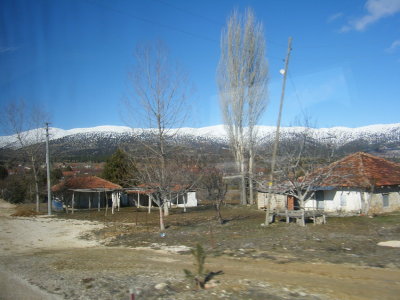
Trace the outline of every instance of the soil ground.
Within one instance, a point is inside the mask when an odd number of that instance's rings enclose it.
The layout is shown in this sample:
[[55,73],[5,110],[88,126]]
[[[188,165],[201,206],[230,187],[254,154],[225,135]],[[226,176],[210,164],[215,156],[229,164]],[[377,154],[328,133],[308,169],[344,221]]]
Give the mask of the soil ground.
[[[182,209],[172,209],[170,216],[166,217],[165,235],[160,235],[158,228],[158,212],[155,208],[150,215],[146,209],[124,208],[113,215],[104,211],[77,211],[73,214],[60,213],[53,217],[10,217],[13,208],[6,210],[0,207],[1,240],[6,242],[0,248],[1,271],[11,273],[44,290],[63,299],[128,299],[130,288],[138,299],[378,299],[397,299],[400,292],[400,248],[377,246],[380,241],[400,240],[400,213],[372,217],[330,217],[325,225],[308,224],[304,227],[279,221],[267,227],[260,226],[264,221],[264,213],[251,208],[229,205],[221,209],[225,224],[219,224],[214,220],[215,212],[212,206],[202,206],[189,209],[185,214]],[[207,252],[206,268],[214,272],[222,270],[223,274],[215,277],[208,289],[198,291],[184,276],[183,269],[194,270],[193,259],[188,250],[200,243]]]

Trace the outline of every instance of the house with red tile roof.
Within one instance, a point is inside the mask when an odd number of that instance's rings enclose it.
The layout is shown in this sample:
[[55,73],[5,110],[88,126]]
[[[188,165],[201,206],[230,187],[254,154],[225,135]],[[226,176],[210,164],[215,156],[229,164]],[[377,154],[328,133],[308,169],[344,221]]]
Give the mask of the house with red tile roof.
[[400,209],[400,164],[392,162],[383,158],[361,152],[357,152],[316,171],[315,176],[322,174],[329,174],[314,189],[315,193],[313,199],[309,199],[305,204],[305,209],[322,209],[328,212],[343,212],[378,213],[389,212]]
[[[304,210],[321,210],[325,212],[352,214],[362,213],[367,214],[390,212],[396,210],[400,210],[400,164],[369,154],[361,152],[357,152],[333,163],[325,167],[318,169],[309,175],[304,179],[309,181],[309,185],[315,185],[310,187],[310,198],[304,201]],[[289,188],[284,182],[276,185],[273,189],[270,207],[276,211],[293,210],[300,209],[299,203],[292,193],[288,192]],[[258,190],[258,206],[261,210],[265,207],[268,194],[266,190]]]
[[96,176],[76,176],[64,180],[56,185],[52,186],[51,190],[57,198],[63,202],[67,207],[71,207],[72,211],[76,208],[86,208],[90,209],[93,207],[99,210],[103,207],[109,208],[108,207],[110,201],[113,210],[116,205],[119,209],[120,198],[122,187],[119,185],[98,177]]

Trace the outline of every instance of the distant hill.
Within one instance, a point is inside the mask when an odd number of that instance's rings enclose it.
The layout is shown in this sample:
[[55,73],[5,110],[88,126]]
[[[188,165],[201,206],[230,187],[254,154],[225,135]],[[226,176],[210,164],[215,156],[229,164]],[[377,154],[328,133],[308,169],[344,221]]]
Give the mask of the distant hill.
[[[142,147],[140,141],[151,137],[152,129],[134,129],[122,126],[99,126],[91,128],[81,128],[66,130],[55,128],[50,128],[50,145],[53,159],[62,160],[89,161],[103,161],[115,151],[117,147],[129,145],[138,148]],[[355,128],[340,127],[324,128],[307,128],[309,134],[321,143],[335,145],[344,154],[360,151],[368,152],[391,158],[400,158],[400,123],[396,124],[373,125]],[[225,155],[228,148],[227,136],[223,125],[219,125],[201,128],[183,128],[169,131],[174,137],[174,142],[178,143],[190,152],[200,148],[205,152],[217,155]],[[15,136],[0,136],[0,159],[4,160],[15,154],[18,149]],[[267,144],[273,141],[276,127],[270,126],[257,126],[258,134],[261,144]],[[301,127],[281,127],[281,139],[294,139],[299,133],[304,132],[305,128]],[[27,132],[28,137],[31,132]]]

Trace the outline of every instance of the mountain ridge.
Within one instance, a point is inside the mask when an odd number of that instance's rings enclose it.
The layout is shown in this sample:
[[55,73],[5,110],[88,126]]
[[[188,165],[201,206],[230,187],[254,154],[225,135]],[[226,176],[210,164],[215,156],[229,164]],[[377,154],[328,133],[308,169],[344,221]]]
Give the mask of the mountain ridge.
[[[148,129],[132,128],[125,126],[104,125],[86,128],[76,128],[67,130],[56,128],[50,128],[50,143],[52,156],[60,160],[92,160],[103,161],[119,147],[130,145],[134,147],[140,152],[140,140],[150,138],[155,129]],[[280,136],[282,141],[286,140],[297,141],[305,131],[320,144],[331,145],[341,150],[343,154],[361,151],[379,154],[383,156],[400,158],[400,123],[393,124],[376,124],[353,128],[339,126],[328,128],[281,127]],[[175,141],[193,153],[200,149],[207,149],[208,153],[221,153],[228,150],[228,140],[224,125],[216,125],[207,127],[195,128],[186,127],[178,129],[171,129],[169,132]],[[260,146],[271,144],[275,136],[276,126],[257,126],[259,141]],[[15,136],[0,136],[0,150],[9,158],[13,151],[18,151],[18,144]],[[39,131],[44,139],[44,129],[37,129],[22,133],[28,138],[32,137],[33,144],[35,134]]]
[[[282,135],[289,133],[296,133],[303,132],[307,129],[312,134],[316,133],[322,137],[344,136],[348,139],[357,138],[361,136],[392,133],[398,132],[400,136],[400,123],[395,123],[391,124],[375,124],[359,127],[349,127],[339,126],[319,128],[308,128],[299,126],[281,127],[280,131]],[[127,134],[133,136],[137,136],[146,133],[150,133],[156,129],[148,128],[144,129],[138,128],[132,128],[127,126],[105,125],[92,127],[67,129],[67,130],[53,127],[49,128],[50,138],[51,141],[78,134]],[[210,126],[196,128],[188,127],[184,127],[177,129],[170,129],[171,134],[182,135],[188,135],[212,138],[218,139],[224,141],[227,137],[224,125],[214,125]],[[256,128],[260,136],[275,134],[276,126],[257,125]],[[0,136],[0,147],[7,147],[16,143],[16,135],[10,135],[8,136]],[[27,136],[33,135],[37,129],[24,132]]]

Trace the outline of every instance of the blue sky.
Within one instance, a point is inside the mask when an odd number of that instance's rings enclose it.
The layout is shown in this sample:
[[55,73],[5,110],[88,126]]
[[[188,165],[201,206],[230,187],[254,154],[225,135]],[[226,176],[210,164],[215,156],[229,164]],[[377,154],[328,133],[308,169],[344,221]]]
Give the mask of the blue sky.
[[346,126],[355,127],[379,123],[400,123],[400,0],[304,0],[238,1],[218,0],[203,1],[175,0],[28,0],[1,0],[0,8],[0,104],[21,99],[42,107],[50,113],[52,126],[65,129],[103,125],[125,125],[121,117],[121,101],[129,94],[128,73],[134,62],[133,53],[135,46],[143,42],[161,39],[167,44],[173,56],[178,59],[189,74],[195,88],[189,99],[192,116],[184,125],[194,127],[222,124],[215,75],[220,53],[219,42],[221,31],[227,18],[234,8],[241,10],[252,7],[258,20],[264,24],[269,66],[269,105],[260,125],[275,125],[282,82],[279,70],[283,68],[289,35],[293,37],[293,48],[290,61],[282,125],[292,125],[303,113],[309,116],[316,127]]

